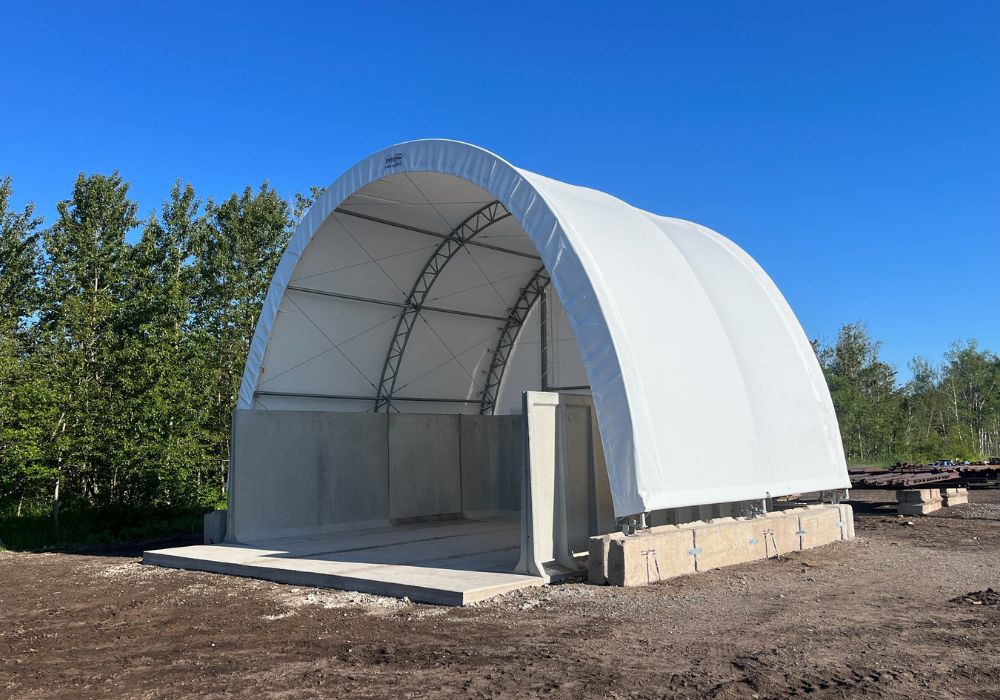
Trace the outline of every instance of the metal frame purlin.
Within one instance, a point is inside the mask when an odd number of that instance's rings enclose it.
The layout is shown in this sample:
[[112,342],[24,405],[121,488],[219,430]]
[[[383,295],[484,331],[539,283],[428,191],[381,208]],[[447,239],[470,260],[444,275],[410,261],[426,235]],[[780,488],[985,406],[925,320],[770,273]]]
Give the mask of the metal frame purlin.
[[525,320],[538,299],[542,297],[550,282],[550,277],[544,267],[539,268],[521,291],[519,297],[509,313],[494,350],[480,402],[480,414],[484,415],[494,413],[498,392],[509,357]]
[[510,212],[498,201],[493,201],[472,214],[443,239],[427,261],[417,278],[404,304],[403,311],[400,315],[384,362],[375,400],[374,412],[384,409],[388,412],[392,407],[393,394],[401,362],[413,328],[429,293],[435,282],[450,260],[477,235],[490,226],[510,216]]

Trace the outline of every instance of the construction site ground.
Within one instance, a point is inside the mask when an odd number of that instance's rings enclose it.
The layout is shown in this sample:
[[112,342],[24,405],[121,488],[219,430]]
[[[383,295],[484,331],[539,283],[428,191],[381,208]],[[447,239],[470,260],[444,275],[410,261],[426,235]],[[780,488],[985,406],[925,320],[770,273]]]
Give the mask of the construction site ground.
[[[858,539],[783,557],[665,581],[645,588],[622,589],[575,583],[518,591],[471,607],[448,608],[340,591],[307,589],[254,580],[143,566],[138,558],[151,542],[71,553],[0,552],[0,697],[483,697],[757,697],[1000,698],[1000,505],[1000,491],[972,491],[971,502],[922,517],[899,517],[876,502],[892,498],[892,492],[853,492]],[[154,546],[186,544],[177,539]]]

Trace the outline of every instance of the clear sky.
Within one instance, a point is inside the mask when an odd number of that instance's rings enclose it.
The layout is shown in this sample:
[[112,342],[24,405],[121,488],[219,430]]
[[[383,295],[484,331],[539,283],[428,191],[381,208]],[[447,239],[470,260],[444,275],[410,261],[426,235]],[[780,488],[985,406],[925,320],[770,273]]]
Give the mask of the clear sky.
[[901,370],[916,353],[938,358],[953,339],[972,337],[1000,352],[1000,1],[878,2],[495,3],[173,2],[57,2],[6,0],[0,10],[0,173],[14,176],[16,204],[34,199],[49,222],[77,173],[121,170],[145,214],[158,206],[177,177],[193,183],[201,196],[220,196],[267,179],[284,195],[329,182],[356,161],[392,143],[422,137],[448,137],[482,145],[525,169],[609,192],[645,209],[702,222],[731,238],[759,260],[781,288],[810,336],[832,340],[841,323],[863,319]]

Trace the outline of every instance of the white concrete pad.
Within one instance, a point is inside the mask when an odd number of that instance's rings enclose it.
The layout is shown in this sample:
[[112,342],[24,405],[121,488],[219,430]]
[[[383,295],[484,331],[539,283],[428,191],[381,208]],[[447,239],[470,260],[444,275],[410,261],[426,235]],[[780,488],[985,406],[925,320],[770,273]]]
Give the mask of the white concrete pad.
[[543,585],[543,578],[513,573],[519,554],[519,522],[504,520],[479,521],[460,520],[348,531],[333,534],[263,540],[239,544],[202,545],[147,551],[142,558],[144,563],[168,567],[236,575],[304,586],[333,588],[400,597],[406,596],[415,601],[447,605],[461,605],[486,599],[514,589]]

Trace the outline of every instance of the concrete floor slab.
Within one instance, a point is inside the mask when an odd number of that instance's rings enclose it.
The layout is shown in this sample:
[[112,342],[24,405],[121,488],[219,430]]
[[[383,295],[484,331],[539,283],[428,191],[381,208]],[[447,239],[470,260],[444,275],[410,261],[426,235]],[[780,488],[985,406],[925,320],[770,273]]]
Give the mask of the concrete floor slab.
[[506,520],[482,521],[460,520],[358,530],[334,534],[261,540],[239,544],[204,545],[147,551],[142,558],[145,564],[242,576],[312,587],[326,587],[399,597],[405,596],[416,601],[447,605],[461,605],[486,599],[514,589],[543,585],[543,578],[512,573],[519,555],[519,522]]

